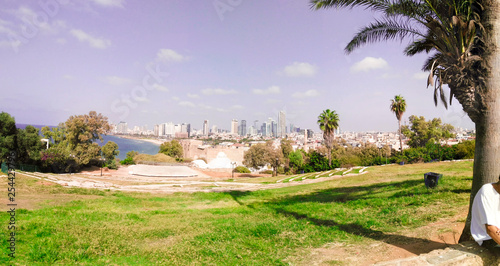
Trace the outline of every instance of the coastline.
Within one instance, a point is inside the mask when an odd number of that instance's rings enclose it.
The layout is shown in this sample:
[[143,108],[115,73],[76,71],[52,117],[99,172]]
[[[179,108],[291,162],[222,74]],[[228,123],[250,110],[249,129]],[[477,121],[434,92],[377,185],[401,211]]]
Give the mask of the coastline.
[[111,135],[113,136],[125,139],[139,140],[144,141],[155,144],[160,146],[160,145],[164,143],[166,141],[164,141],[157,139],[148,138],[144,137],[140,137],[131,135]]

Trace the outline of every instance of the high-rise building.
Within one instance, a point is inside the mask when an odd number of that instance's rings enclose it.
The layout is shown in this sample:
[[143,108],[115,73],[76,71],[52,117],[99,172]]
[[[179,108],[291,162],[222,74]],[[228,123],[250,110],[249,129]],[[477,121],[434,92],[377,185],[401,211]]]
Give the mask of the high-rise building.
[[160,125],[156,125],[158,124],[154,125],[154,131],[153,129],[154,135],[155,136],[160,136],[159,133],[160,129]]
[[175,135],[175,125],[171,122],[167,123],[163,123],[164,127],[163,135],[173,138]]
[[240,136],[245,136],[247,135],[246,120],[241,120],[241,132],[239,132],[240,134]]
[[117,132],[123,134],[127,134],[128,132],[128,126],[127,122],[125,122],[121,121],[117,126]]
[[286,131],[286,116],[284,111],[280,111],[278,115],[278,129],[277,131],[278,135],[276,136],[281,137],[285,137],[287,132]]
[[203,134],[204,136],[208,136],[209,132],[209,122],[208,120],[204,120],[203,127]]
[[273,136],[272,124],[275,123],[273,119],[272,118],[268,118],[268,122],[266,124],[266,136],[271,137]]
[[262,122],[261,129],[261,134],[262,136],[266,136],[267,132],[266,129],[267,127],[265,121],[263,124]]
[[219,133],[218,132],[218,127],[215,125],[213,125],[211,131],[213,134]]
[[190,124],[182,123],[181,126],[181,133],[187,133],[188,139],[190,136]]
[[238,120],[236,119],[232,119],[231,124],[231,132],[229,133],[236,135],[238,134]]
[[272,136],[274,137],[278,137],[278,133],[277,132],[278,128],[278,124],[274,121],[271,122],[271,126]]

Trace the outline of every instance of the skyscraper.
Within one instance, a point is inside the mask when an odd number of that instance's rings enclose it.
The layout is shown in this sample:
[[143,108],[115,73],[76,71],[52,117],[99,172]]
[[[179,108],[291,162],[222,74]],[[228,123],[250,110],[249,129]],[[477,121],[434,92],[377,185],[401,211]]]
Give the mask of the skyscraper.
[[286,133],[286,116],[284,111],[280,111],[278,115],[278,129],[277,131],[278,135],[276,136],[281,137],[285,137]]
[[231,124],[231,132],[229,133],[236,135],[238,134],[238,120],[236,119],[232,119]]
[[241,120],[241,129],[240,136],[245,136],[247,135],[246,120]]
[[209,122],[208,120],[204,120],[203,127],[203,134],[204,136],[208,136],[209,132]]

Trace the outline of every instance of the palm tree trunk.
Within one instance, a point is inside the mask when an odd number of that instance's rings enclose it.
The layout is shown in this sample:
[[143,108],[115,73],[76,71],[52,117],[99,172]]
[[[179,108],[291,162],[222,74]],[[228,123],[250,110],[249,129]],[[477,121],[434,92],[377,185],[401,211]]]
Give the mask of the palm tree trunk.
[[466,221],[466,224],[459,241],[460,242],[473,240],[470,231],[471,216],[470,214],[473,201],[476,194],[483,184],[496,182],[499,180],[500,170],[500,140],[499,136],[500,128],[500,83],[496,90],[496,100],[492,102],[491,108],[480,121],[476,122],[476,141],[473,172],[473,178],[470,198],[469,211]]
[[401,121],[399,118],[398,123],[398,131],[400,143],[400,148],[402,154],[403,152],[402,138],[401,131]]
[[484,58],[489,68],[486,78],[486,88],[478,91],[483,106],[481,114],[475,121],[476,129],[476,138],[472,185],[470,198],[469,211],[466,221],[465,227],[459,241],[460,242],[472,240],[470,229],[471,216],[470,212],[473,200],[477,192],[484,184],[498,181],[500,173],[500,74],[499,70],[500,66],[500,50],[498,45],[500,42],[500,0],[487,0],[482,2],[484,8],[483,23],[488,32],[485,43],[486,47]]

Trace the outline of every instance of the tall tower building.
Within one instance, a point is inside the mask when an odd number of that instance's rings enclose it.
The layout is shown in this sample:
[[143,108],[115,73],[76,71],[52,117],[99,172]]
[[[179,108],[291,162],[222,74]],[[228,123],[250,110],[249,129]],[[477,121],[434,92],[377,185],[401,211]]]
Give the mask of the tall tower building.
[[280,111],[278,115],[278,129],[277,131],[278,135],[276,136],[281,137],[285,137],[286,133],[286,116],[284,111]]
[[209,132],[209,122],[208,120],[204,120],[203,127],[203,134],[204,136],[208,136]]
[[261,134],[262,136],[266,136],[267,133],[266,128],[266,123],[262,123],[261,128]]
[[246,136],[247,134],[246,120],[241,120],[241,130],[240,134],[241,133],[240,135],[242,136]]
[[231,132],[229,133],[236,135],[238,134],[238,120],[236,119],[232,119],[231,124]]

